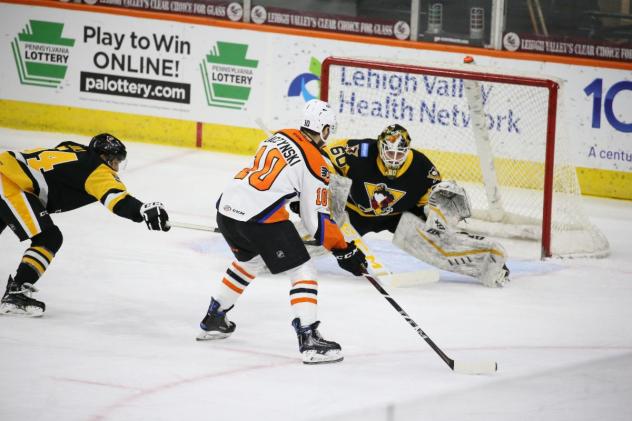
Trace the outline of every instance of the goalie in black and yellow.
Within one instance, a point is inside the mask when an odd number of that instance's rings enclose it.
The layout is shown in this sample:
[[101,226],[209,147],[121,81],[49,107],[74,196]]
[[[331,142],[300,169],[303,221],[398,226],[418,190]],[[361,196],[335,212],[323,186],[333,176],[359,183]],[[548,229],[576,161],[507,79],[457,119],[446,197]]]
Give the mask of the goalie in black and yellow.
[[351,179],[352,183],[346,205],[350,222],[360,235],[387,230],[394,233],[403,212],[409,212],[424,218],[424,207],[428,202],[428,196],[432,187],[441,181],[441,177],[434,165],[423,153],[411,148],[411,139],[407,130],[399,124],[393,124],[384,129],[376,139],[352,139],[333,142],[326,150],[336,173]]
[[32,293],[37,291],[34,285],[48,268],[62,244],[63,238],[60,230],[51,219],[50,214],[69,211],[99,201],[116,215],[138,222],[146,222],[149,229],[167,231],[169,227],[167,214],[163,205],[158,202],[143,203],[129,194],[116,173],[125,162],[127,154],[124,144],[112,135],[103,133],[93,137],[87,147],[73,142],[63,142],[53,148],[45,148],[20,151],[5,151],[0,153],[0,234],[8,225],[22,242],[30,239],[31,245],[25,252],[14,274],[9,277],[6,291],[0,302],[0,314],[8,314],[28,316],[41,316],[45,309],[45,304],[31,297]]
[[[348,191],[349,180],[337,180],[332,176],[330,190],[334,196],[330,203],[344,203],[349,222],[361,236],[369,232],[389,231],[394,233],[393,242],[408,253],[438,268],[471,276],[486,286],[495,287],[504,285],[508,280],[509,271],[505,265],[506,254],[501,245],[484,237],[471,235],[456,226],[459,222],[470,216],[470,203],[466,191],[453,181],[442,181],[439,172],[429,158],[421,152],[411,148],[411,138],[407,130],[399,124],[392,124],[385,128],[376,139],[352,139],[333,142],[327,146],[326,151],[336,174],[350,179],[352,185]],[[332,212],[337,223],[343,225],[344,212]],[[335,198],[337,194],[347,195],[345,199]]]

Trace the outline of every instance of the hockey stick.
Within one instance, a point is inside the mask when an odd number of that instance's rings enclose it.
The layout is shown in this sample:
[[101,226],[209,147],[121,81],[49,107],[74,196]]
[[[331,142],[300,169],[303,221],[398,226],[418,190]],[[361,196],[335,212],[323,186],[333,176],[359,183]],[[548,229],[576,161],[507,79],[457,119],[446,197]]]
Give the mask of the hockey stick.
[[[211,226],[195,224],[187,223],[176,221],[170,220],[168,224],[172,227],[186,229],[202,231],[217,233],[221,233],[220,232],[219,228]],[[305,240],[304,238],[303,242],[305,245],[312,246],[318,246],[316,240]]]
[[363,275],[382,295],[396,310],[417,332],[439,356],[454,372],[465,374],[491,374],[497,371],[497,362],[489,362],[467,363],[459,362],[452,359],[443,352],[402,308],[388,293],[380,284],[380,282],[373,276],[369,274]]
[[220,232],[217,227],[195,224],[187,223],[176,221],[170,220],[168,223],[171,227],[203,231],[218,233]]
[[340,227],[347,241],[354,241],[359,249],[363,251],[372,273],[378,276],[383,285],[387,285],[393,287],[400,287],[413,286],[438,282],[440,277],[440,273],[437,269],[431,268],[410,272],[395,273],[389,270],[371,250],[355,228],[350,223],[346,222]]

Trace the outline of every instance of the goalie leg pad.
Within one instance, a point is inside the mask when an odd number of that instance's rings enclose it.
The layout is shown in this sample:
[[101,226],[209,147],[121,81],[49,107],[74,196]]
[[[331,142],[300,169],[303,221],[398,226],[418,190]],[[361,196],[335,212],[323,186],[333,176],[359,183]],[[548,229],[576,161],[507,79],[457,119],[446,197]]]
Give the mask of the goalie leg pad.
[[472,235],[464,232],[456,232],[449,230],[439,230],[435,228],[426,229],[426,225],[423,221],[412,214],[406,212],[402,217],[393,238],[393,243],[401,249],[423,261],[441,269],[474,277],[486,286],[493,287],[502,286],[507,280],[505,273],[506,254],[502,246],[484,237]]

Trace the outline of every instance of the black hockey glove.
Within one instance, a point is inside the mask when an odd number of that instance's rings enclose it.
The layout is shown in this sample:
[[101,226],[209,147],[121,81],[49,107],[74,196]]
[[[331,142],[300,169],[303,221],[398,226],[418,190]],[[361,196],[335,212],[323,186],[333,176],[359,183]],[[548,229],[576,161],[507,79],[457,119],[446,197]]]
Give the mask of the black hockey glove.
[[143,218],[147,225],[148,229],[153,230],[169,231],[170,229],[169,220],[168,215],[165,209],[163,204],[160,202],[151,202],[141,205],[140,212]]
[[340,249],[332,250],[332,254],[335,256],[340,267],[356,276],[360,276],[368,272],[366,269],[367,265],[366,256],[361,250],[357,248],[354,242],[348,242],[346,249]]

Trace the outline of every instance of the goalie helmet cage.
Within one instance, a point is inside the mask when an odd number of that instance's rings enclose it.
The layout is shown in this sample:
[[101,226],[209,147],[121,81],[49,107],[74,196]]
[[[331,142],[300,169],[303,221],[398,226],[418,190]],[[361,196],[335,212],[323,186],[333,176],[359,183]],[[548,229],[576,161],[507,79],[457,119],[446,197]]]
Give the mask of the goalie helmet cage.
[[558,100],[563,84],[559,81],[528,76],[503,74],[497,69],[484,69],[474,65],[438,65],[430,67],[353,58],[327,57],[322,64],[321,99],[329,102],[337,113],[339,138],[374,138],[389,124],[398,123],[407,128],[413,140],[412,146],[426,154],[433,162],[445,180],[452,179],[465,186],[472,203],[472,216],[463,227],[469,231],[493,236],[535,240],[541,243],[541,257],[603,257],[609,253],[608,241],[590,221],[583,210],[580,189],[568,139],[556,127],[561,115]]

